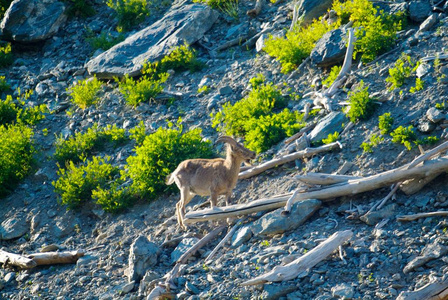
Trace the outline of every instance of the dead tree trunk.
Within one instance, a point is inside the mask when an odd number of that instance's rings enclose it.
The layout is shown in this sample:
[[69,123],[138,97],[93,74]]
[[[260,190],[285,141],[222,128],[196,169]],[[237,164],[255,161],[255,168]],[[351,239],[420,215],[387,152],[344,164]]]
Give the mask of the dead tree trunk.
[[28,256],[34,260],[37,264],[38,265],[44,265],[61,264],[76,263],[79,258],[85,255],[83,251],[68,251],[66,252],[51,252],[39,253],[29,254]]
[[2,250],[0,250],[0,263],[4,264],[5,265],[10,265],[18,267],[24,269],[29,269],[34,267],[38,265],[37,264],[34,260],[24,256],[7,252]]

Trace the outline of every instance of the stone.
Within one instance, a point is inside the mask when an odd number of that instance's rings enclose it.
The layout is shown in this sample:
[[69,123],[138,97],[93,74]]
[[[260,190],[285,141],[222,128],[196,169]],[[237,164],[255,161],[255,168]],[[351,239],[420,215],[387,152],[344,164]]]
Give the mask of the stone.
[[200,293],[200,290],[198,288],[188,281],[185,284],[185,289],[192,294],[195,294],[196,295]]
[[194,237],[190,237],[192,238],[184,238],[173,251],[171,254],[171,263],[175,263],[180,257],[194,245],[199,241],[199,239]]
[[341,132],[343,128],[342,129],[342,124],[348,122],[346,117],[344,113],[340,112],[333,111],[324,117],[312,131],[310,132],[309,137],[312,143],[320,142],[322,139],[327,138],[329,134],[333,134],[335,132]]
[[350,285],[346,283],[342,283],[331,288],[332,296],[336,298],[343,299],[352,299],[354,295],[354,288]]
[[224,86],[219,89],[219,93],[222,97],[223,96],[229,95],[233,93],[233,89],[229,86]]
[[438,20],[437,16],[436,14],[432,14],[420,25],[419,30],[421,32],[429,31],[436,23]]
[[130,252],[129,257],[129,272],[128,276],[129,282],[135,281],[139,282],[149,268],[157,264],[160,250],[158,246],[154,243],[149,241],[145,236],[141,235],[131,244]]
[[431,7],[428,1],[411,1],[408,8],[409,18],[413,21],[418,22],[422,22],[430,15],[431,11]]
[[212,110],[212,109],[217,107],[218,103],[219,102],[221,98],[220,94],[217,93],[210,97],[207,107],[207,110]]
[[298,7],[299,17],[302,21],[302,24],[309,24],[315,19],[317,19],[322,16],[331,8],[333,1],[331,0],[303,0],[305,1],[301,1],[301,5]]
[[297,290],[299,288],[295,285],[285,286],[281,285],[269,284],[265,284],[263,287],[262,299],[271,300],[279,299],[279,298],[284,296]]
[[254,235],[261,235],[265,236],[279,234],[296,229],[308,219],[321,205],[321,201],[314,199],[308,199],[310,200],[300,201],[294,204],[289,215],[287,216],[282,216],[281,214],[284,210],[284,208],[280,208],[263,216],[251,224],[250,228]]
[[419,65],[416,71],[416,76],[419,78],[421,78],[428,74],[431,70],[432,66],[430,64],[426,63],[423,63]]
[[417,128],[420,132],[425,133],[429,133],[433,131],[436,127],[437,126],[433,123],[427,120],[420,120],[418,125]]
[[12,41],[24,43],[33,43],[45,40],[53,36],[65,22],[68,17],[64,14],[66,7],[64,3],[54,0],[15,0],[5,13],[5,15],[0,25],[0,29],[2,34],[2,39]]
[[380,210],[376,211],[369,212],[359,218],[359,219],[369,225],[375,225],[379,222],[384,219],[389,218],[394,216],[397,205],[395,204],[396,203],[389,205]]
[[346,30],[336,29],[328,32],[323,35],[317,42],[310,55],[311,60],[319,67],[328,67],[334,65],[343,61],[345,56],[346,48],[346,42],[344,38],[346,37]]
[[429,118],[427,119],[434,123],[437,123],[445,119],[446,116],[441,111],[434,107],[432,107],[428,109],[426,113],[426,117]]
[[257,39],[256,43],[255,48],[256,46],[256,52],[258,53],[262,51],[265,45],[265,43],[269,36],[267,34],[263,34]]
[[0,240],[7,240],[16,239],[22,236],[28,232],[29,228],[29,226],[26,220],[23,216],[15,216],[17,217],[12,217],[2,222],[0,226]]
[[252,231],[251,231],[250,227],[246,226],[242,228],[241,228],[234,234],[232,238],[231,245],[232,248],[236,248],[238,247],[249,240],[253,235]]
[[440,244],[438,239],[437,239],[432,243],[430,244],[425,246],[422,251],[421,255],[413,259],[404,267],[403,272],[406,274],[410,272],[415,269],[424,265],[428,262],[432,260],[437,259],[447,254],[448,252],[448,247]]
[[143,63],[147,61],[151,62],[159,60],[166,55],[175,47],[185,44],[192,44],[201,38],[211,27],[217,19],[219,14],[208,6],[200,4],[193,4],[189,5],[174,5],[163,18],[140,31],[130,36],[122,42],[92,59],[86,65],[87,69],[90,74],[95,74],[100,78],[112,78],[115,76],[121,77],[128,73],[131,77],[139,75]]

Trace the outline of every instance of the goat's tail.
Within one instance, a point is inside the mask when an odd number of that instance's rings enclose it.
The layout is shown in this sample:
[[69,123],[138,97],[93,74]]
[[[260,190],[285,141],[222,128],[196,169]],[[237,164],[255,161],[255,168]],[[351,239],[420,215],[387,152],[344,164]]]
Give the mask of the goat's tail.
[[170,184],[174,183],[174,173],[169,174],[166,178],[166,181],[164,182],[168,185],[172,185]]

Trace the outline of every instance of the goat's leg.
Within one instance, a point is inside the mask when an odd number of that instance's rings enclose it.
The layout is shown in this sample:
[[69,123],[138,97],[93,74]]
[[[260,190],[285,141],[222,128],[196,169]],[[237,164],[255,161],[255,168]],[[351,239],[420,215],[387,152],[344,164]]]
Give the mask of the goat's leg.
[[217,200],[219,195],[216,193],[217,192],[211,191],[210,195],[210,199],[211,209],[213,209],[216,205],[217,207]]
[[228,193],[226,193],[225,196],[225,200],[226,206],[229,206],[231,204],[231,200],[232,192]]
[[182,188],[181,191],[181,199],[176,205],[176,210],[178,218],[178,222],[182,229],[186,230],[187,228],[184,223],[183,221],[186,213],[185,206],[190,202],[194,195],[195,194],[192,194],[188,188]]

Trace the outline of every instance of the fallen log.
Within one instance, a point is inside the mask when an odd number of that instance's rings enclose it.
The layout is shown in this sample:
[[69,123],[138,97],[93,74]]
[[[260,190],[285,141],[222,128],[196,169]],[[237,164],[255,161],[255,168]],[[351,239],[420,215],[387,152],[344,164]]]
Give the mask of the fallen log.
[[326,152],[338,148],[342,148],[342,146],[339,142],[335,142],[315,148],[307,148],[303,150],[289,154],[281,156],[272,160],[266,162],[242,172],[240,172],[238,178],[241,179],[246,179],[261,173],[267,170],[275,167],[295,160],[301,158],[310,157],[317,154],[322,152]]
[[84,251],[75,250],[77,251],[55,252],[51,252],[39,253],[29,254],[28,256],[39,265],[65,264],[71,263],[75,263],[80,257],[84,256]]
[[277,266],[271,271],[255,278],[244,282],[240,285],[244,286],[262,284],[268,282],[276,282],[290,280],[296,278],[301,273],[307,271],[326,258],[337,249],[341,245],[352,237],[353,232],[349,230],[341,231],[335,233],[326,240],[310,251],[285,266]]
[[0,249],[0,263],[1,263],[5,265],[10,265],[18,267],[22,269],[29,269],[34,267],[38,264],[32,259],[25,256],[7,252]]
[[448,211],[437,211],[435,212],[423,213],[408,215],[403,215],[397,216],[397,221],[413,221],[422,218],[432,217],[439,216],[448,216]]
[[397,300],[443,300],[448,299],[448,277],[446,277],[440,281],[436,282],[431,282],[420,288],[416,290],[411,292],[407,291],[405,292],[401,292],[397,298]]
[[329,185],[333,184],[346,182],[349,180],[361,179],[362,177],[357,176],[343,175],[332,174],[320,173],[307,173],[309,174],[295,176],[295,179],[309,185]]
[[259,15],[261,11],[265,0],[256,0],[256,3],[254,9],[248,10],[246,13],[247,15],[251,17],[255,17]]

